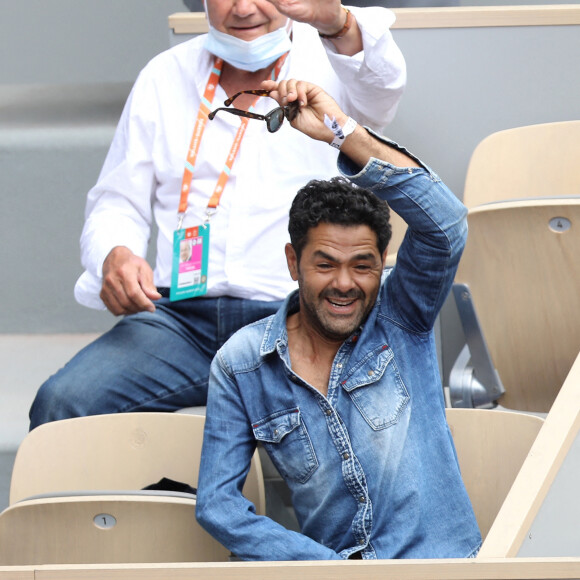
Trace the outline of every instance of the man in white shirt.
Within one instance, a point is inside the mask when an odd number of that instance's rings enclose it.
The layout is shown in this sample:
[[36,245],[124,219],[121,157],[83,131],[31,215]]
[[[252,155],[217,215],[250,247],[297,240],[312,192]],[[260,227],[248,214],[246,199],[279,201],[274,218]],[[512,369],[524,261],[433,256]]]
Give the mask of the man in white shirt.
[[[301,78],[318,84],[335,97],[345,112],[379,131],[393,118],[406,80],[404,60],[389,31],[395,16],[386,8],[346,8],[337,0],[305,0],[289,3],[284,0],[207,0],[210,32],[156,56],[140,73],[124,110],[97,184],[89,193],[81,245],[84,272],[75,286],[75,298],[87,307],[106,308],[123,318],[114,328],[82,351],[41,387],[30,411],[31,428],[49,421],[84,415],[133,411],[172,411],[182,407],[205,404],[209,365],[217,349],[240,327],[275,312],[293,285],[279,252],[287,241],[287,210],[297,189],[310,179],[335,175],[337,150],[292,131],[287,122],[272,134],[264,122],[221,112],[210,122],[207,114],[241,91],[258,88],[265,79]],[[242,93],[231,105],[263,116],[278,105],[268,97]],[[189,261],[187,270],[178,265],[179,243],[187,237],[199,245],[199,259]],[[144,259],[154,223],[157,227],[156,270]]]

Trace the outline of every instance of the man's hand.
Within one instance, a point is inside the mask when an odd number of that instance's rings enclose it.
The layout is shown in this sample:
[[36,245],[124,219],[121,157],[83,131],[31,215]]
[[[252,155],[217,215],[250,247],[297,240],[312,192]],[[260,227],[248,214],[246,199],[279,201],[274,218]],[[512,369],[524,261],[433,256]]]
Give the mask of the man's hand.
[[[334,118],[341,127],[345,127],[348,117],[334,100],[318,86],[308,82],[291,79],[279,82],[273,81],[263,81],[261,87],[270,91],[269,95],[283,105],[297,101],[301,104],[297,114],[290,123],[293,127],[314,139],[328,143],[333,142],[334,134],[324,123],[325,115],[332,120]],[[399,167],[421,167],[416,161],[398,149],[387,144],[374,137],[358,124],[353,132],[344,139],[341,148],[341,152],[362,168],[367,164],[370,158],[379,159]]]
[[[268,0],[278,11],[292,20],[309,24],[317,29],[320,34],[331,35],[341,32],[346,23],[347,13],[341,4],[341,0]],[[361,32],[354,16],[350,14],[351,23],[347,32],[342,37],[331,39],[337,51],[341,54],[351,56],[360,52],[363,48]]]
[[283,105],[296,101],[300,104],[299,114],[290,122],[293,127],[314,139],[331,143],[334,137],[333,132],[323,122],[326,114],[330,119],[334,118],[343,127],[349,117],[338,106],[337,102],[318,86],[308,82],[290,79],[278,82],[274,81],[266,81],[262,82],[262,88],[271,91],[269,96],[273,98]]
[[269,0],[277,9],[281,13],[293,20],[310,24],[324,34],[332,34],[341,30],[345,22],[345,13],[341,6],[341,0]]
[[115,315],[121,315],[132,314],[143,311],[154,312],[155,306],[152,301],[161,298],[153,282],[153,272],[147,261],[133,254],[128,248],[121,246],[116,246],[108,255],[103,264],[103,283],[100,296],[108,309]]

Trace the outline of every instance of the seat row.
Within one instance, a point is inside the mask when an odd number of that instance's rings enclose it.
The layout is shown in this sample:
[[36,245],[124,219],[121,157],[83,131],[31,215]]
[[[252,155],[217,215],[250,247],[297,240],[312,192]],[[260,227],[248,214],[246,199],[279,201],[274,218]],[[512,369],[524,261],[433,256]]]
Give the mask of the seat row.
[[[0,566],[63,564],[228,561],[231,553],[199,527],[195,518],[195,494],[182,491],[142,489],[163,480],[183,483],[196,488],[204,421],[204,415],[171,413],[129,413],[76,418],[41,425],[27,435],[17,453],[10,487],[10,505],[0,516]],[[448,420],[456,445],[463,475],[482,533],[486,534],[544,420],[531,415],[470,409],[448,409]],[[260,456],[256,451],[244,489],[245,494],[260,515],[267,513]]]
[[[496,518],[512,489],[522,485],[521,478],[536,445],[542,445],[541,464],[536,464],[531,475],[538,474],[538,495],[554,476],[547,459],[565,454],[576,438],[580,383],[580,362],[573,366],[580,349],[580,326],[575,321],[579,306],[580,263],[574,258],[580,235],[580,120],[504,131],[486,138],[473,153],[463,199],[469,210],[469,239],[457,275],[459,291],[455,293],[467,340],[467,350],[449,381],[453,407],[447,411],[462,473],[484,538],[497,525]],[[0,566],[33,564],[227,561],[231,554],[200,528],[195,520],[195,494],[169,490],[143,490],[164,478],[196,488],[204,420],[204,416],[192,414],[136,413],[80,418],[44,425],[28,434],[19,449],[13,471],[9,506],[0,516]],[[260,514],[268,514],[261,458],[256,452],[244,491]],[[525,413],[460,407],[495,407],[498,403],[504,408],[547,414],[547,419]],[[405,230],[395,224],[393,261]],[[550,415],[554,408],[566,421]]]

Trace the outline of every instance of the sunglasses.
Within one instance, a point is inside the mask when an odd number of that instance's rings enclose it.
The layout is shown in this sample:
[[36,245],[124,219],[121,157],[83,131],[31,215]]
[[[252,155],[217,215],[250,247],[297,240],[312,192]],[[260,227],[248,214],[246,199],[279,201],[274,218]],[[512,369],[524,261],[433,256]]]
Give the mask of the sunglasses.
[[269,112],[265,115],[255,113],[236,108],[229,107],[236,98],[243,94],[251,94],[259,96],[269,96],[270,91],[266,90],[255,89],[241,91],[224,101],[225,106],[214,110],[208,116],[209,121],[213,119],[218,111],[225,111],[243,117],[260,120],[265,120],[269,132],[273,133],[279,130],[285,118],[289,121],[294,120],[298,114],[299,108],[298,101],[295,101],[286,106],[279,106]]

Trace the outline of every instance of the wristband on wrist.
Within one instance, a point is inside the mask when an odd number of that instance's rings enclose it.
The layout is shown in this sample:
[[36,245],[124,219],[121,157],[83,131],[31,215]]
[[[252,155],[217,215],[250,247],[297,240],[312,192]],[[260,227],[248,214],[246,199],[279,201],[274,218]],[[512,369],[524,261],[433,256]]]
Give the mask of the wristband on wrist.
[[325,113],[324,119],[324,123],[334,134],[334,138],[330,145],[335,148],[340,150],[343,143],[347,136],[351,134],[355,129],[357,125],[356,121],[349,116],[343,128],[340,126],[334,117],[331,120]]
[[326,39],[337,39],[341,38],[346,35],[352,24],[353,16],[350,10],[342,5],[342,9],[346,12],[346,18],[345,23],[342,29],[335,33],[330,35],[318,32],[320,37]]

